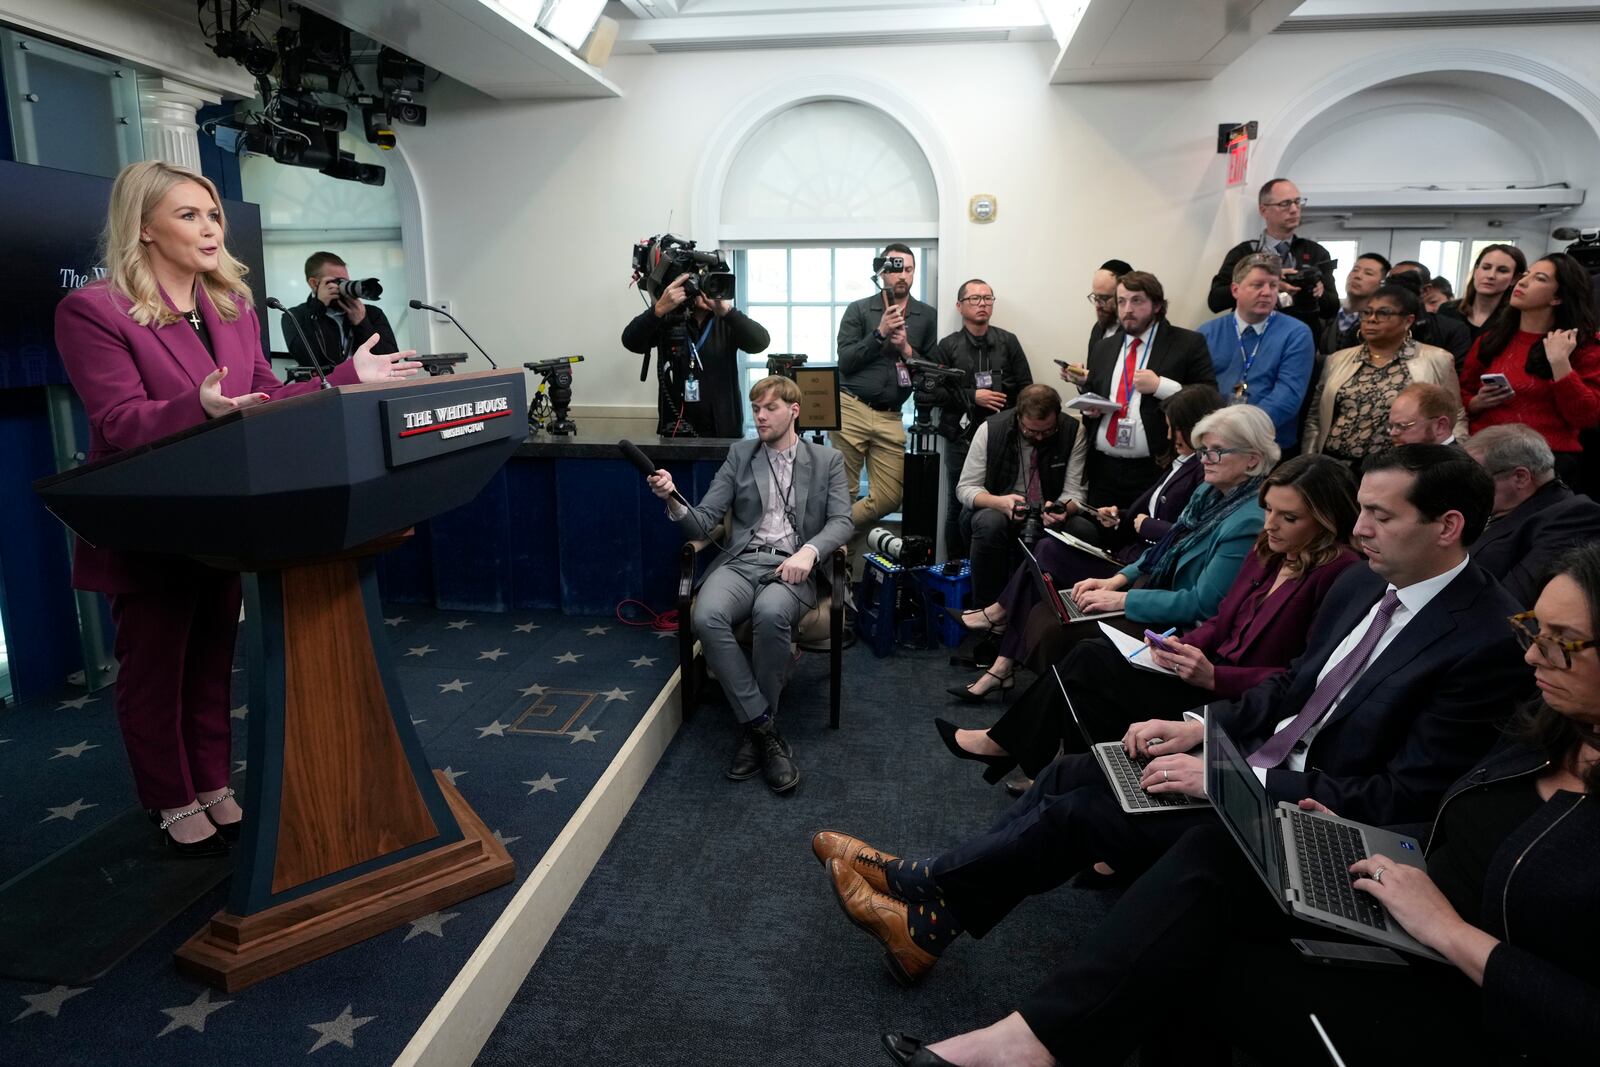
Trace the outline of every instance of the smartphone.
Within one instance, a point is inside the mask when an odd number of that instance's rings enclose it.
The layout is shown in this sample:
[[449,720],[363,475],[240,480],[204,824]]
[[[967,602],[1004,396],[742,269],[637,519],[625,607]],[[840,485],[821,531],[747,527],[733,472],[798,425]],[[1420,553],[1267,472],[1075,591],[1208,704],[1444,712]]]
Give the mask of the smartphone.
[[1147,629],[1144,632],[1144,636],[1151,646],[1165,651],[1169,651],[1164,635]]
[[1384,968],[1409,966],[1407,961],[1396,952],[1380,946],[1291,938],[1290,943],[1305,961],[1329,966],[1363,968]]
[[1483,386],[1497,388],[1509,392],[1514,392],[1506,375],[1499,373],[1486,373],[1481,375],[1480,379]]

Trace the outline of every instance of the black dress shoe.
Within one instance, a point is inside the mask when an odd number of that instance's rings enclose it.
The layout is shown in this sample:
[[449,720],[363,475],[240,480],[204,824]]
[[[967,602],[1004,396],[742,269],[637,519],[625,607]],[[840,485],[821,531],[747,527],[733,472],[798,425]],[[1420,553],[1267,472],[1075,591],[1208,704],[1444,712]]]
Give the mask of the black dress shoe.
[[983,763],[985,767],[984,778],[990,784],[996,783],[1016,765],[1016,759],[1009,755],[995,756],[983,755],[964,749],[959,743],[956,737],[958,726],[941,718],[936,718],[934,722],[942,740],[951,753],[958,758]]
[[792,790],[800,781],[800,773],[793,759],[791,747],[778,731],[775,721],[770,720],[764,725],[754,730],[756,744],[759,746],[763,773],[767,784],[773,792],[781,794]]
[[904,1034],[884,1033],[881,1041],[894,1062],[910,1067],[955,1067],[948,1061],[926,1049],[922,1040]]
[[1003,786],[1007,794],[1016,798],[1022,797],[1033,786],[1033,779],[1029,778],[1024,772],[1018,770],[1005,780]]
[[739,742],[733,761],[726,774],[727,779],[738,781],[748,780],[760,772],[762,764],[760,747],[757,742],[755,731],[747,726],[740,726],[741,733]]

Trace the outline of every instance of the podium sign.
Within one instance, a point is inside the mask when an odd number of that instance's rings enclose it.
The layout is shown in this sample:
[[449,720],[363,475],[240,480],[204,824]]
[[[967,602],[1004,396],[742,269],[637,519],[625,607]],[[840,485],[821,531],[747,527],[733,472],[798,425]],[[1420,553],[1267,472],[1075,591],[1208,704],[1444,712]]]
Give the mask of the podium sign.
[[[246,814],[227,908],[177,951],[179,969],[231,992],[513,879],[513,861],[447,778],[430,771],[397,680],[384,628],[373,558],[410,535],[407,527],[472,499],[520,445],[526,382],[518,370],[323,390],[242,410],[161,440],[34,483],[47,507],[89,543],[112,549],[187,555],[242,574],[246,605],[249,699]],[[433,412],[424,432],[400,435],[423,426],[420,411]]]

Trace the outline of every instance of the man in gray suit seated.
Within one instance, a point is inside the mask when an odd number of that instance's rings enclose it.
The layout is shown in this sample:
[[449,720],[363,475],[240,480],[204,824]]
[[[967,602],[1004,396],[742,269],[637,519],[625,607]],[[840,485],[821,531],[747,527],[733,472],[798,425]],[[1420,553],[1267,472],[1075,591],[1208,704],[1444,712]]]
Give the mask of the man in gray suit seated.
[[[743,781],[762,771],[771,790],[780,793],[793,789],[800,777],[790,745],[781,737],[774,719],[791,650],[791,627],[817,603],[814,568],[853,536],[854,528],[841,453],[800,439],[794,427],[802,394],[792,380],[774,375],[757,382],[749,393],[758,439],[735,442],[699,506],[687,508],[671,498],[675,490],[670,473],[659,469],[647,479],[652,491],[667,504],[668,514],[689,539],[707,539],[731,511],[729,538],[704,577],[695,601],[694,626],[710,668],[715,672],[741,724],[739,745],[727,777]],[[752,626],[751,658],[747,659],[732,633],[747,618]]]

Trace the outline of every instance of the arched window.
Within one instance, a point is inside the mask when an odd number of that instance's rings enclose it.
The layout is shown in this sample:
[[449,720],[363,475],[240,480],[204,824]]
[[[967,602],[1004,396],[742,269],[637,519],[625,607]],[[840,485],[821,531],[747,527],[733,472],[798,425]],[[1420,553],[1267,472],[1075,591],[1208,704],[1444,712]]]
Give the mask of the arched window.
[[[746,138],[731,161],[722,190],[716,242],[732,251],[739,282],[738,305],[767,328],[773,337],[768,351],[804,353],[812,364],[832,364],[839,320],[848,303],[873,293],[872,252],[888,241],[901,240],[915,250],[917,270],[913,295],[920,299],[936,291],[938,216],[938,192],[930,164],[912,136],[886,112],[866,104],[838,99],[817,99],[798,103],[773,113]],[[747,384],[765,375],[765,356],[746,357],[742,370]]]

